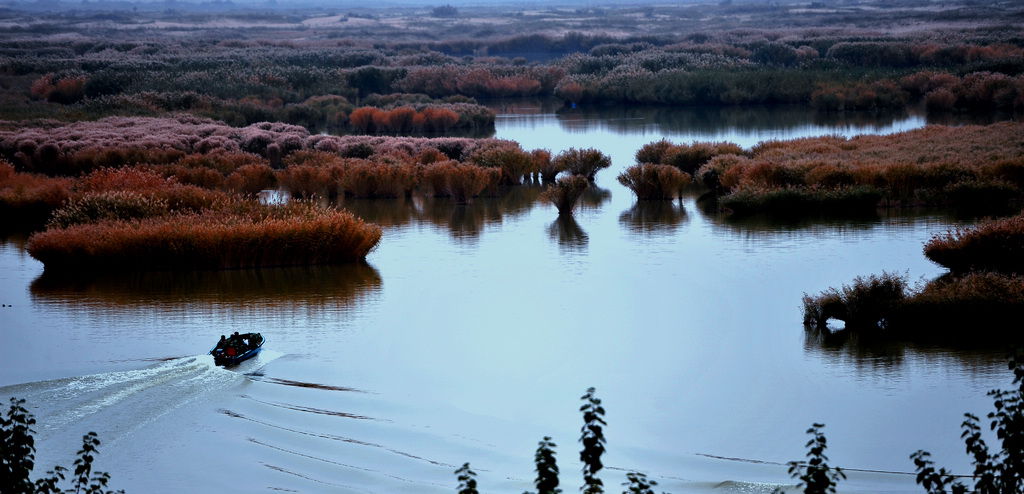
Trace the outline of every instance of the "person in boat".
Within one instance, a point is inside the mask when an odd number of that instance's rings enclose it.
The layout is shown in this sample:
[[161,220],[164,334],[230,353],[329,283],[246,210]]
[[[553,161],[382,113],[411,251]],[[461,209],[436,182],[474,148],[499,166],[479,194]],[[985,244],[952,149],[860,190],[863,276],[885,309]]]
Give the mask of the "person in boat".
[[219,341],[215,347],[222,350],[225,349],[228,343],[225,335],[221,335]]

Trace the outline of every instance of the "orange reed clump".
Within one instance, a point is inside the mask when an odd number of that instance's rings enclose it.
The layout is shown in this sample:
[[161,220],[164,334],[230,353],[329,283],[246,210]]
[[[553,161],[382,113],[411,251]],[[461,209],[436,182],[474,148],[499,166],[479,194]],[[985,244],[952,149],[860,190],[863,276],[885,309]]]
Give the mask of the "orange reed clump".
[[132,221],[119,220],[80,224],[47,230],[30,237],[28,247],[29,254],[44,263],[47,270],[72,271],[85,269],[104,270],[215,269],[327,264],[363,260],[380,240],[381,230],[345,211],[323,208],[311,203],[294,203],[282,206],[262,205],[254,201],[236,202],[221,210],[206,210],[200,213],[183,213]]

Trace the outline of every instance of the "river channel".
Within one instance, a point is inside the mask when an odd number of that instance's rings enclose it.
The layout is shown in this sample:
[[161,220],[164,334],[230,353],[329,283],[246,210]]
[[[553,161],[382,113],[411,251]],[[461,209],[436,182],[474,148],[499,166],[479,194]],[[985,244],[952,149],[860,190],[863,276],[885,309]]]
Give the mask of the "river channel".
[[[542,436],[554,438],[565,493],[581,485],[579,397],[592,385],[608,412],[606,469],[600,473],[609,492],[618,492],[627,472],[640,471],[659,482],[658,492],[766,492],[792,484],[784,463],[805,458],[806,428],[824,422],[830,462],[848,471],[840,492],[918,492],[909,455],[920,448],[931,451],[938,465],[970,474],[959,436],[963,412],[985,415],[992,405],[986,391],[1012,385],[1000,350],[824,342],[806,333],[801,323],[800,297],[881,271],[906,272],[913,280],[937,278],[944,271],[924,258],[921,247],[932,235],[971,221],[935,212],[883,212],[869,217],[739,221],[700,209],[694,196],[668,203],[641,203],[615,180],[641,145],[663,138],[676,142],[732,140],[746,148],[766,139],[901,132],[930,123],[920,113],[825,115],[800,109],[556,109],[545,102],[499,105],[495,137],[517,140],[526,149],[597,148],[613,158],[571,220],[559,220],[555,208],[537,201],[540,185],[526,185],[464,207],[424,196],[402,201],[348,201],[343,205],[384,227],[383,240],[364,265],[253,271],[128,274],[71,279],[43,276],[42,265],[25,254],[23,235],[0,241],[0,398],[24,397],[37,420],[37,476],[57,463],[70,467],[82,433],[96,430],[102,442],[96,468],[111,473],[111,487],[133,492],[455,492],[455,468],[470,461],[484,493],[518,493],[532,488],[534,450]],[[268,340],[262,356],[231,370],[214,367],[206,353],[220,334],[261,331]]]

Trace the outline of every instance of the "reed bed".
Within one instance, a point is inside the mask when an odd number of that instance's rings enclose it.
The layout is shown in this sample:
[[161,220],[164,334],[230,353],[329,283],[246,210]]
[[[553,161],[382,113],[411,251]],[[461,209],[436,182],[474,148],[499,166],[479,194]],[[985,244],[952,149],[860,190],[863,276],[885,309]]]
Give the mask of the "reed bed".
[[877,207],[950,206],[975,209],[998,208],[1020,203],[1024,194],[1024,123],[1004,122],[991,125],[955,127],[935,126],[889,135],[865,135],[849,138],[834,136],[763,142],[743,154],[726,154],[713,157],[696,172],[697,180],[718,194],[721,206],[742,214],[808,207],[841,211],[847,208]]
[[933,236],[925,246],[924,253],[927,258],[955,273],[962,273],[972,270],[988,270],[1009,273],[1024,274],[1024,213],[1013,217],[990,221],[968,228],[958,228]]
[[72,225],[65,228],[52,228],[29,237],[27,251],[43,263],[47,271],[206,269],[216,269],[329,264],[363,260],[381,239],[381,229],[347,212],[324,208],[311,203],[298,202],[283,206],[263,205],[253,201],[234,201],[228,207],[196,213],[180,213],[138,220],[110,220]]

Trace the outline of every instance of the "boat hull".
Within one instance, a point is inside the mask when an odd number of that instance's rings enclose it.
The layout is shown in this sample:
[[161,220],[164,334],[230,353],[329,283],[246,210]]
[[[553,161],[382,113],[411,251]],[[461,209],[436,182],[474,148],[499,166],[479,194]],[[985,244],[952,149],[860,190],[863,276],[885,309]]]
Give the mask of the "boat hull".
[[265,342],[265,338],[259,333],[250,333],[254,337],[258,338],[258,342],[255,347],[249,349],[241,353],[233,355],[228,355],[226,350],[217,345],[208,353],[213,356],[215,365],[229,367],[237,365],[244,361],[254,357],[260,353]]

